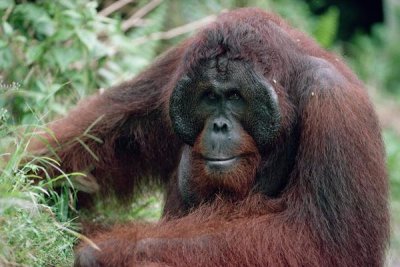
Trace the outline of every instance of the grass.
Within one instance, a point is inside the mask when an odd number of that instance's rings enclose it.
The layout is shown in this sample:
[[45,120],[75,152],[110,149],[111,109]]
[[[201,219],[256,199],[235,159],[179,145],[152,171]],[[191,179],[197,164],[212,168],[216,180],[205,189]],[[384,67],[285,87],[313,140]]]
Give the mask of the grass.
[[[3,120],[0,126],[0,266],[71,266],[73,262],[73,248],[82,237],[79,233],[80,227],[78,218],[96,223],[109,224],[137,219],[156,221],[161,215],[161,193],[145,194],[129,207],[121,207],[117,201],[99,201],[94,213],[77,212],[74,208],[75,198],[75,191],[69,180],[70,176],[38,178],[36,174],[41,168],[38,163],[46,163],[57,167],[58,163],[50,158],[30,156],[26,148],[30,136],[29,132],[36,127],[28,127],[21,131],[20,127],[12,127]],[[32,183],[32,178],[37,179],[36,183]],[[57,184],[58,189],[54,190]]]
[[[37,205],[34,210],[24,207],[18,207],[12,206],[3,211],[0,221],[0,234],[2,237],[0,245],[1,256],[0,263],[7,264],[15,264],[31,266],[71,266],[73,262],[73,247],[77,239],[74,235],[70,234],[67,229],[72,226],[72,222],[60,223],[54,217],[52,212],[43,208],[42,210]],[[17,204],[21,200],[14,199]]]
[[[32,183],[32,178],[39,167],[34,163],[40,160],[46,160],[34,156],[30,161],[22,163],[23,158],[27,155],[26,148],[30,127],[25,130],[8,125],[4,118],[0,125],[0,234],[0,265],[45,266],[71,266],[73,259],[73,247],[79,235],[76,231],[76,225],[73,217],[61,221],[57,208],[64,199],[52,189],[52,179],[47,179],[36,184]],[[56,205],[53,206],[47,205],[50,200]]]

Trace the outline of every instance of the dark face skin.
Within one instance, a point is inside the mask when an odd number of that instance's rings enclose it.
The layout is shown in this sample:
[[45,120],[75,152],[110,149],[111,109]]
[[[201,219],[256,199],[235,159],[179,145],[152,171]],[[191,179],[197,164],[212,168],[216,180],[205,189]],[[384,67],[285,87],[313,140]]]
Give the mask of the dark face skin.
[[[260,151],[276,138],[279,129],[280,115],[276,93],[270,84],[263,78],[255,73],[250,66],[240,61],[229,61],[222,58],[206,62],[197,68],[192,76],[185,76],[178,84],[171,97],[170,110],[170,115],[176,134],[193,149],[186,149],[182,157],[180,168],[180,184],[186,191],[191,179],[193,160],[197,165],[203,165],[202,173],[203,179],[216,180],[227,179],[239,172],[247,172],[246,167],[251,157],[258,156]],[[219,182],[215,182],[215,187],[230,187]],[[196,190],[201,186],[196,185]],[[212,190],[211,186],[206,190]]]
[[239,122],[248,108],[248,103],[243,97],[239,89],[240,85],[238,81],[227,79],[219,79],[217,78],[208,84],[200,97],[197,112],[200,112],[199,117],[202,116],[206,117],[204,125],[203,131],[200,137],[200,141],[202,145],[202,157],[210,171],[219,171],[231,167],[241,155],[237,151],[241,141],[241,137],[240,133],[242,129]]
[[275,139],[280,125],[280,113],[277,96],[271,84],[264,78],[255,72],[250,65],[241,61],[228,60],[222,58],[205,62],[198,66],[192,74],[184,76],[178,83],[170,99],[170,116],[176,134],[186,143],[193,146],[200,133],[218,118],[223,118],[225,122],[229,121],[228,125],[234,126],[233,119],[242,126],[254,139],[260,151]]

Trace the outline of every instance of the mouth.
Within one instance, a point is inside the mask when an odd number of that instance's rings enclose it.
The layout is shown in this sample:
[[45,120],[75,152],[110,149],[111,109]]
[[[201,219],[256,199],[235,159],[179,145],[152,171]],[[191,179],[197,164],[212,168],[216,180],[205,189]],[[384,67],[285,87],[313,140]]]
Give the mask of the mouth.
[[204,158],[206,165],[210,170],[215,171],[222,171],[227,169],[234,165],[235,163],[238,159],[238,157],[231,157],[229,158]]

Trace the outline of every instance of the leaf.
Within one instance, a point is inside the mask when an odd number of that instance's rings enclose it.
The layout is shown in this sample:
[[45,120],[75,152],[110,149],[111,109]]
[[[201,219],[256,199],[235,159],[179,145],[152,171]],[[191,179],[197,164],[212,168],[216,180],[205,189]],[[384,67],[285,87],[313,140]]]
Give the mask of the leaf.
[[0,10],[4,10],[15,5],[14,1],[12,0],[3,0],[1,1],[0,2]]
[[55,32],[55,28],[54,23],[45,9],[39,5],[29,4],[21,4],[16,7],[14,11],[14,15],[12,17],[12,21],[14,25],[18,26],[21,30],[26,31],[29,26],[39,35],[50,36]]
[[77,48],[69,47],[53,47],[55,48],[51,49],[51,53],[55,60],[61,71],[65,71],[69,66],[72,63],[82,58],[82,54],[80,52]]
[[52,40],[56,42],[61,41],[65,41],[70,40],[73,35],[74,35],[74,31],[68,28],[59,28],[56,33],[52,36]]
[[333,43],[336,37],[338,29],[338,22],[340,13],[338,8],[336,7],[331,7],[322,15],[321,15],[319,19],[313,34],[318,42],[324,47],[330,47]]
[[8,43],[4,40],[0,39],[0,48],[7,48],[8,47]]
[[75,10],[71,9],[63,12],[62,11],[62,15],[63,23],[67,25],[75,26],[80,27],[82,24],[83,19],[82,14],[81,14]]
[[11,36],[13,34],[13,30],[12,26],[7,22],[5,21],[2,23],[2,27],[5,35],[7,36]]
[[42,44],[36,45],[32,45],[27,48],[26,56],[27,60],[27,64],[31,64],[37,61],[43,54],[45,50],[45,46],[42,42]]
[[8,47],[4,47],[0,49],[0,69],[4,69],[5,70],[11,67],[13,63],[13,57],[14,59],[11,49]]
[[93,49],[97,44],[98,42],[96,34],[87,30],[83,29],[79,29],[75,31],[77,32],[76,33],[81,42],[84,44],[89,51],[93,50]]
[[42,34],[46,36],[50,36],[53,35],[55,31],[55,27],[53,21],[48,17],[41,17],[41,18],[37,20],[34,24],[34,29],[35,29],[37,33]]

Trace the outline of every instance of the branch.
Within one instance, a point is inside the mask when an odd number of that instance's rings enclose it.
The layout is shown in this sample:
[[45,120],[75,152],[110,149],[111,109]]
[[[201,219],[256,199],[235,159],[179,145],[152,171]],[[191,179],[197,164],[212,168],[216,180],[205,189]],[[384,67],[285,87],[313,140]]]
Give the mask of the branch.
[[133,44],[137,45],[145,43],[149,41],[160,40],[171,39],[177,36],[187,33],[191,32],[215,20],[216,16],[215,15],[211,15],[203,18],[199,20],[192,22],[182,26],[180,26],[164,32],[157,32],[150,34],[150,35],[137,38],[132,41]]
[[119,0],[100,11],[99,14],[106,17],[107,16],[116,11],[122,8],[128,4],[133,2],[136,0]]
[[122,23],[122,27],[123,31],[126,31],[131,28],[137,25],[138,22],[140,22],[142,17],[143,17],[158,6],[158,5],[162,3],[163,0],[153,0],[141,8],[136,12],[128,19]]

